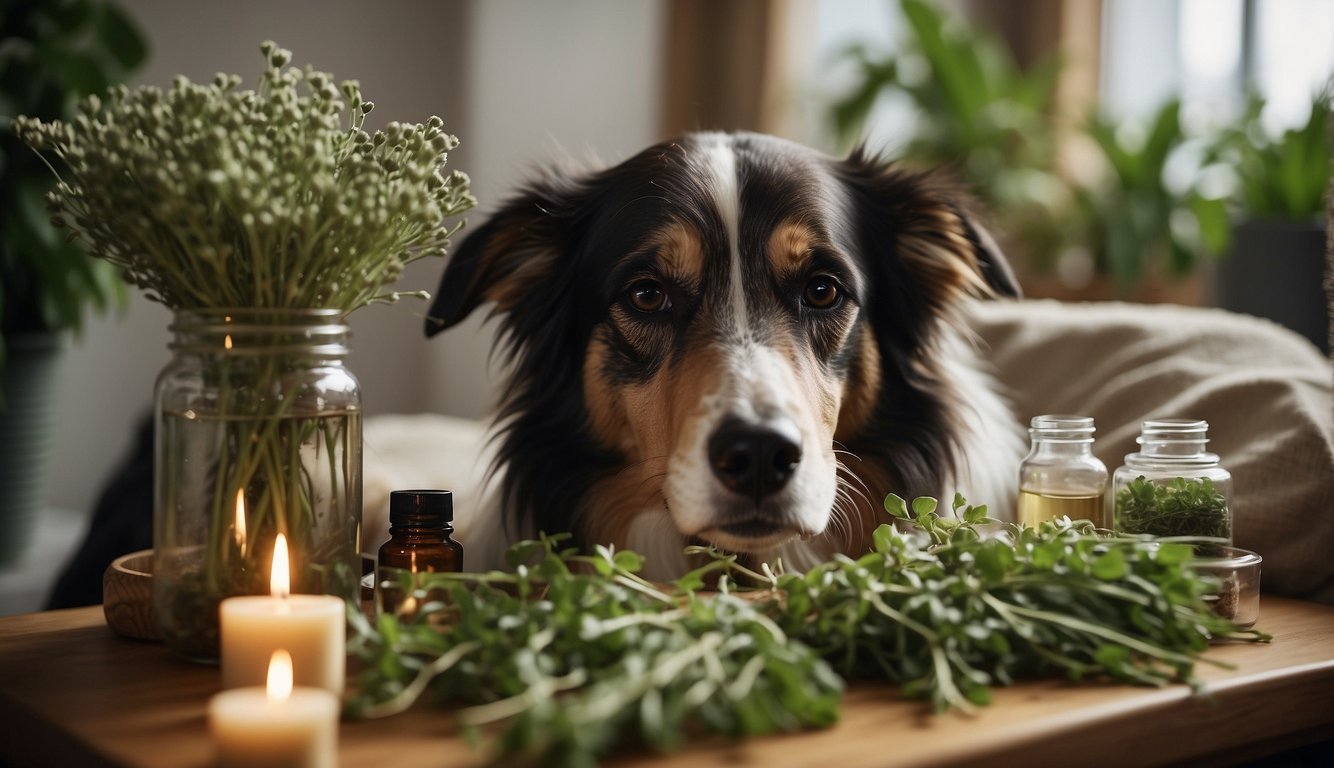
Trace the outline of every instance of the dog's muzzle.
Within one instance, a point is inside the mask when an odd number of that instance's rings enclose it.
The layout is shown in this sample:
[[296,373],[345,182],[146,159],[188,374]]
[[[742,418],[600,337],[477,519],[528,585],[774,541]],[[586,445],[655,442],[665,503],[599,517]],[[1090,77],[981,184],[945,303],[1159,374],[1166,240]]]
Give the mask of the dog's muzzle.
[[751,499],[757,506],[765,498],[782,489],[798,467],[802,453],[799,434],[793,424],[783,421],[760,425],[733,418],[720,425],[709,439],[708,452],[712,472],[729,491]]
[[712,528],[732,540],[760,541],[802,533],[795,529],[794,521],[779,496],[799,467],[802,457],[800,434],[795,424],[787,420],[775,420],[758,424],[731,417],[716,427],[707,444],[708,459],[713,476],[733,495],[733,503],[725,505],[725,509]]

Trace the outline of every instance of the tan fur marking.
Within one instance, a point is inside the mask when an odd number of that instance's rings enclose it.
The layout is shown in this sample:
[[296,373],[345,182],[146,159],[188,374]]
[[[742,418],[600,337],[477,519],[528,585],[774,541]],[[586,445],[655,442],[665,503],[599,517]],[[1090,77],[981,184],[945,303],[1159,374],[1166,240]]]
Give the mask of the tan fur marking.
[[[608,445],[625,451],[632,462],[646,456],[668,455],[672,446],[662,444],[655,437],[666,433],[665,425],[675,423],[665,409],[668,380],[676,376],[665,365],[653,380],[642,386],[614,386],[603,378],[602,372],[609,350],[601,332],[596,332],[587,352],[584,369],[585,397],[595,433]],[[643,249],[658,256],[661,269],[667,274],[698,282],[703,274],[704,259],[702,243],[696,233],[684,224],[673,221],[649,239]],[[624,314],[619,308],[612,308],[611,321],[626,329]],[[627,332],[628,337],[636,344],[635,333]]]
[[662,505],[661,483],[666,471],[666,458],[659,460],[629,465],[613,476],[593,487],[585,500],[580,519],[576,523],[586,541],[592,544],[624,546],[635,517],[646,510]]
[[647,509],[662,506],[662,488],[669,450],[664,448],[664,425],[663,400],[658,394],[666,369],[661,370],[654,380],[643,386],[615,386],[601,374],[609,351],[600,331],[595,335],[586,355],[584,383],[585,396],[592,428],[604,444],[626,453],[625,465],[618,473],[593,487],[581,508],[581,515],[575,524],[589,543],[624,545],[635,516]]
[[721,361],[707,350],[698,350],[687,355],[676,369],[666,365],[646,384],[613,386],[600,374],[608,350],[601,338],[595,335],[585,362],[585,396],[594,430],[605,443],[626,453],[625,468],[590,491],[579,526],[590,543],[624,543],[635,517],[646,510],[663,508],[667,461],[679,444],[691,440],[696,430],[701,429],[699,409],[706,396],[716,385]]
[[848,377],[844,385],[842,403],[835,438],[841,441],[849,440],[861,431],[870,420],[878,401],[882,384],[881,360],[878,345],[873,329],[869,323],[863,328],[857,355],[849,367]]
[[769,239],[767,251],[768,258],[775,273],[781,275],[797,272],[804,270],[816,241],[814,234],[806,224],[794,219],[785,221],[776,227]]
[[625,413],[618,406],[618,394],[613,386],[605,380],[602,372],[608,352],[603,333],[600,329],[593,336],[585,356],[584,371],[584,397],[588,410],[592,429],[605,445],[623,448],[629,431]]
[[683,277],[693,281],[701,280],[704,269],[704,253],[702,244],[696,232],[691,228],[679,222],[673,222],[661,231],[652,241],[664,263],[664,269],[668,274]]
[[[486,299],[494,303],[499,311],[507,312],[511,310],[538,289],[539,284],[547,278],[556,259],[556,254],[552,251],[533,252],[526,258],[517,261],[509,272],[499,279],[494,280],[484,295]],[[507,235],[499,239],[489,248],[485,258],[487,262],[496,260],[500,254],[513,247],[517,238]]]
[[[707,395],[717,388],[723,364],[716,349],[708,347],[688,351],[679,367],[667,376],[658,376],[662,388],[630,406],[643,413],[654,408],[654,399],[658,403],[656,407],[663,410],[660,432],[665,439],[664,454],[669,454],[681,444],[691,439],[695,431],[702,428],[700,412]],[[670,434],[672,430],[669,425],[676,425],[675,434]]]
[[940,305],[952,305],[966,295],[985,296],[992,293],[981,273],[973,248],[966,235],[964,224],[957,214],[945,208],[934,208],[916,211],[917,224],[900,236],[900,252],[914,269],[922,283],[922,288],[932,294]]

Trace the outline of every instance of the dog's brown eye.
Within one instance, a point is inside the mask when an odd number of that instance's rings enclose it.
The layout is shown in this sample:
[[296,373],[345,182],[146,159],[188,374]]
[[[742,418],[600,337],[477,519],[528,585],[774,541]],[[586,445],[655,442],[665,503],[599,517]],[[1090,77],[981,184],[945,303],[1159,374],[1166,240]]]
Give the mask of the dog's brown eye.
[[840,297],[838,284],[831,276],[821,275],[813,278],[807,283],[803,295],[803,302],[806,306],[818,309],[827,309],[836,305]]
[[653,313],[665,311],[671,308],[670,298],[662,285],[657,281],[645,279],[635,282],[631,287],[628,294],[628,301],[634,309],[647,313]]

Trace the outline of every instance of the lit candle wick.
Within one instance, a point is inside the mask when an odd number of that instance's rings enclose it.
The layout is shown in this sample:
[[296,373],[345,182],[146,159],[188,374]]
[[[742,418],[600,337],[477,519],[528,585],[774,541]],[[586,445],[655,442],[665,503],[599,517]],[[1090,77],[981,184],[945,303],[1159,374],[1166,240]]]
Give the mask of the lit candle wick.
[[244,489],[238,489],[236,497],[235,530],[235,536],[242,558],[245,554],[247,534],[246,526],[244,493]]
[[272,564],[270,586],[272,595],[277,597],[286,598],[290,593],[289,558],[285,534],[279,533],[276,538]]
[[278,649],[272,654],[268,669],[266,690],[268,701],[276,703],[286,702],[290,697],[293,687],[293,663],[290,655],[286,650]]

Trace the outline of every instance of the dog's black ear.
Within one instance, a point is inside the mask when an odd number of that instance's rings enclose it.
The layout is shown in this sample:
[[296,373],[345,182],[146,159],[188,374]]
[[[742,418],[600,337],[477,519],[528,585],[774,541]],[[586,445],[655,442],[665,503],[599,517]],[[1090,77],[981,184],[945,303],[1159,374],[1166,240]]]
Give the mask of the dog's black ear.
[[526,296],[552,276],[569,239],[574,197],[581,191],[576,184],[563,185],[553,177],[537,181],[509,201],[481,227],[466,237],[449,261],[425,321],[425,334],[432,336],[462,321],[485,301],[494,304],[496,312],[508,313]]
[[907,272],[922,299],[938,310],[964,295],[983,297],[1018,297],[1021,291],[1011,268],[995,241],[969,210],[969,195],[937,174],[905,171],[858,148],[839,168],[853,195],[855,216],[865,246],[873,251],[883,267],[892,254]]
[[977,268],[994,295],[1012,298],[1021,298],[1022,292],[1019,283],[1008,260],[988,230],[981,225],[974,216],[956,205],[955,212],[963,225],[977,263]]

